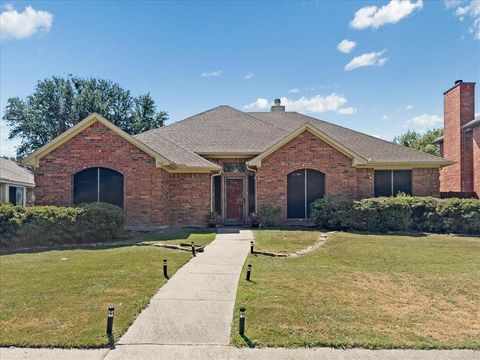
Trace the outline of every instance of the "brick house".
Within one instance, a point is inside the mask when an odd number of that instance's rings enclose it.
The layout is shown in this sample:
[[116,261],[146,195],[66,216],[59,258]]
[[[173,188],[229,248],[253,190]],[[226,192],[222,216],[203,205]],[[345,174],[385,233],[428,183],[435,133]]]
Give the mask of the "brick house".
[[480,117],[475,118],[475,83],[457,80],[452,88],[451,88],[444,93],[444,135],[434,141],[440,145],[440,153],[442,157],[455,161],[454,165],[443,168],[440,173],[440,192],[452,192],[475,193],[477,197],[480,197]]
[[227,106],[220,106],[165,127],[148,131],[132,137],[98,114],[93,114],[26,158],[23,163],[34,168],[36,186],[35,195],[37,204],[69,205],[95,201],[109,202],[124,207],[127,226],[173,226],[205,225],[210,212],[218,212],[223,224],[242,224],[248,222],[248,215],[264,204],[278,205],[282,208],[281,219],[285,222],[300,222],[308,220],[310,203],[324,195],[338,196],[355,199],[376,196],[388,196],[403,192],[415,195],[439,195],[439,169],[454,162],[417,151],[336,125],[294,112],[287,112],[277,99],[269,112],[243,112]]
[[8,202],[17,206],[29,206],[33,204],[34,200],[34,176],[32,172],[14,161],[6,159],[0,158],[0,201]]

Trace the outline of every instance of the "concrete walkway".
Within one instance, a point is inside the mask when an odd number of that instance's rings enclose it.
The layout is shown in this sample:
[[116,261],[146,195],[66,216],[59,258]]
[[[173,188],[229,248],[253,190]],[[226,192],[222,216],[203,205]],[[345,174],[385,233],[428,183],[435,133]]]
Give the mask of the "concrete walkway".
[[244,262],[249,251],[249,243],[254,238],[250,230],[238,230],[226,229],[221,233],[217,234],[215,240],[206,247],[204,252],[200,253],[175,273],[173,277],[160,290],[152,299],[148,307],[141,313],[118,343],[119,345],[132,344],[159,344],[163,345],[174,344],[190,345],[194,344],[211,345],[228,345],[230,341],[231,325],[238,281]]

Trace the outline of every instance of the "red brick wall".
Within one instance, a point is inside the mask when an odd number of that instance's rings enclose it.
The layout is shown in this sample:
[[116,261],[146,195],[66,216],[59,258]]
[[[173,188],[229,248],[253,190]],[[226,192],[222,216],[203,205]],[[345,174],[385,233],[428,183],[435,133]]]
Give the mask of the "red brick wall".
[[205,218],[210,210],[210,174],[170,174],[163,169],[156,167],[154,159],[107,128],[97,122],[74,137],[41,159],[39,166],[35,171],[35,204],[40,205],[50,204],[57,205],[72,205],[72,180],[75,173],[86,168],[99,166],[114,169],[124,175],[124,208],[127,225],[148,225],[157,226],[184,221],[184,225],[198,225],[205,224]]
[[441,174],[441,191],[464,191],[465,184],[462,186],[464,166],[463,155],[464,157],[464,140],[461,134],[461,126],[474,119],[474,99],[475,83],[460,83],[448,91],[444,95],[444,144],[443,155],[446,159],[456,161],[456,164],[448,166],[442,169]]
[[478,126],[473,129],[473,192],[474,190],[479,198],[480,196],[480,126]]
[[433,196],[438,197],[439,195],[440,184],[439,177],[439,169],[435,168],[418,168],[412,170],[412,195],[417,196]]
[[[357,169],[352,167],[352,159],[333,148],[309,132],[306,131],[264,159],[261,166],[257,172],[257,206],[264,204],[278,205],[282,207],[282,217],[286,220],[287,194],[287,174],[298,169],[307,168],[316,170],[325,174],[325,190],[327,195],[349,198],[367,197],[373,195],[373,169]],[[362,185],[358,186],[358,181],[362,181]]]
[[473,170],[473,131],[462,132],[464,139],[464,150],[462,153],[462,161],[464,162],[463,166],[465,170],[465,178],[462,177],[462,181],[464,182],[464,191],[469,192],[473,192],[473,180],[474,182],[473,175],[474,177]]

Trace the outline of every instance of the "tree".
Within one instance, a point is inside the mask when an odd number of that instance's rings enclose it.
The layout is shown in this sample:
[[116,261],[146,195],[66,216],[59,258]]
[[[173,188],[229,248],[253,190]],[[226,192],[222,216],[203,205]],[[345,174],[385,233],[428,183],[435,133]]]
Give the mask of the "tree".
[[424,133],[417,132],[413,130],[409,130],[405,133],[401,135],[397,136],[393,139],[394,142],[432,155],[440,156],[438,145],[432,144],[435,139],[443,135],[443,129],[437,129],[429,130]]
[[8,99],[3,118],[11,128],[9,139],[21,138],[21,143],[17,150],[17,157],[23,157],[47,143],[92,113],[97,112],[128,133],[135,134],[163,126],[168,117],[166,111],[158,111],[155,102],[148,93],[135,98],[118,84],[108,80],[96,78],[81,78],[70,75],[66,77],[56,77],[48,78],[38,82],[33,93],[25,99],[14,97]]

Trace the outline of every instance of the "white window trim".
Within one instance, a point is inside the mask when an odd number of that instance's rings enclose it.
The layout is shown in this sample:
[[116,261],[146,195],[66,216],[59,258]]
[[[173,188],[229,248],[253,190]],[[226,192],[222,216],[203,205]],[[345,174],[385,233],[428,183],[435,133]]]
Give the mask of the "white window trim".
[[22,188],[23,190],[23,202],[22,206],[25,207],[26,207],[26,198],[27,194],[26,191],[26,187],[22,186],[13,185],[7,184],[6,198],[6,202],[10,202],[9,193],[10,195],[10,187],[18,188]]

